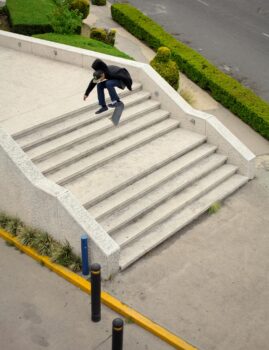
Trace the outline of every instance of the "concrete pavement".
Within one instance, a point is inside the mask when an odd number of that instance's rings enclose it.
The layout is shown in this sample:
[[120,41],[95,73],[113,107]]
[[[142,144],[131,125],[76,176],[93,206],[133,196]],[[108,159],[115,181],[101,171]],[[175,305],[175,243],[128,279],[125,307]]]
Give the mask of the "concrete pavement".
[[[46,348],[52,350],[72,350],[77,349],[86,350],[104,350],[111,349],[112,339],[112,320],[120,316],[103,305],[101,310],[102,316],[101,321],[97,323],[91,322],[91,312],[90,297],[83,292],[36,262],[29,257],[6,245],[4,241],[0,238],[0,273],[1,277],[0,300],[0,348],[4,350],[17,350],[21,349],[36,350]],[[169,345],[134,324],[127,321],[124,328],[124,349],[166,350],[173,349]]]

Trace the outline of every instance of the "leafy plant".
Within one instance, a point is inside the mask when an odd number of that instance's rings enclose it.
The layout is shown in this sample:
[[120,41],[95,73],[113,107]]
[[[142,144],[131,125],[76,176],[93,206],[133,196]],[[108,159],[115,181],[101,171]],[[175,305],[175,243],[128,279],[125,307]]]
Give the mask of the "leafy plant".
[[59,243],[54,240],[47,232],[39,231],[38,231],[35,236],[34,239],[33,246],[41,255],[48,256],[52,257],[52,252],[55,246],[59,244]]
[[112,46],[114,46],[115,40],[116,30],[113,29],[111,30],[104,28],[102,28],[92,27],[90,31],[90,38],[93,39],[100,41],[101,41]]
[[53,13],[53,18],[52,16],[51,22],[54,32],[60,34],[73,34],[79,32],[80,32],[82,18],[82,14],[80,13],[78,9],[72,10],[71,7],[71,1],[69,0],[56,0],[57,2],[57,6]]
[[20,235],[19,233],[18,237],[19,241],[24,245],[34,248],[35,248],[35,238],[38,232],[38,231],[29,227],[25,226],[21,229]]
[[77,271],[81,269],[81,259],[74,254],[73,250],[68,241],[67,241],[62,245],[56,246],[52,253],[52,261],[59,264],[69,268],[73,270],[73,271]]
[[89,2],[88,0],[72,0],[70,4],[70,9],[73,10],[78,10],[82,15],[82,19],[84,19],[89,15],[89,11],[90,7]]
[[102,6],[106,5],[106,0],[92,0],[92,3],[93,5]]
[[209,215],[210,214],[214,214],[217,213],[220,209],[221,208],[221,204],[218,202],[216,202],[212,204],[208,210]]
[[4,230],[6,226],[6,225],[9,221],[10,220],[9,218],[5,213],[1,212],[0,213],[0,228],[1,226]]

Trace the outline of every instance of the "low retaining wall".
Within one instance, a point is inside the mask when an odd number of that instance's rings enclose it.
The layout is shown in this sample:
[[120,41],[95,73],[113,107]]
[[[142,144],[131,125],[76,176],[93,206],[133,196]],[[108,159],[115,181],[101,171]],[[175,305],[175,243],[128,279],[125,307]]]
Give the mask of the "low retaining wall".
[[74,197],[68,190],[53,183],[42,175],[12,138],[6,132],[0,128],[0,191],[1,195],[0,210],[5,212],[10,215],[19,217],[24,223],[46,231],[58,240],[63,241],[67,238],[76,253],[80,255],[80,236],[85,233],[89,235],[89,254],[91,263],[96,262],[100,263],[102,267],[102,278],[107,279],[118,271],[119,265],[119,247],[102,228],[77,201]]

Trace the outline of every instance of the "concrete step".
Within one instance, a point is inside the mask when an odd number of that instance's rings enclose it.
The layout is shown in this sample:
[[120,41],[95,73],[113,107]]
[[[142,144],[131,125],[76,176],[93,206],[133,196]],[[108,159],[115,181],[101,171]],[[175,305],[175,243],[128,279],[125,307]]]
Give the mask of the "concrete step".
[[60,185],[64,185],[69,183],[86,174],[96,168],[120,156],[133,150],[138,147],[143,145],[163,135],[168,133],[179,126],[179,122],[177,120],[169,119],[154,125],[127,138],[118,142],[87,157],[83,158],[78,161],[67,166],[52,174],[48,174],[47,177]]
[[[40,138],[44,138],[43,133],[45,131],[49,133],[49,128],[51,133],[55,132],[62,129],[58,126],[63,123],[67,123],[66,128],[68,125],[68,120],[70,119],[75,122],[75,120],[81,121],[81,115],[86,115],[87,119],[89,119],[89,112],[94,111],[98,107],[98,102],[92,102],[86,106],[58,116],[40,123],[37,125],[28,128],[13,134],[12,136],[21,146],[25,145],[26,146],[28,142],[30,143],[31,141],[38,140],[38,136],[33,136],[40,134]],[[142,84],[134,81],[132,92],[126,89],[122,91],[122,90],[118,89],[118,93],[122,98],[132,94],[136,93],[142,89]],[[107,98],[105,99],[108,101],[111,99]],[[30,136],[29,138],[26,136]]]
[[172,161],[139,180],[133,183],[105,199],[99,201],[94,205],[88,207],[90,214],[94,216],[97,221],[103,220],[106,216],[110,215],[113,211],[118,210],[128,205],[132,202],[138,199],[149,192],[152,191],[182,172],[216,151],[217,147],[209,144],[204,144]]
[[[58,132],[58,134],[51,138],[39,144],[34,144],[30,147],[24,147],[24,149],[33,161],[39,161],[51,155],[69,147],[71,147],[75,144],[82,142],[93,136],[95,136],[112,127],[112,123],[107,123],[107,117],[111,116],[114,109],[110,109],[100,115],[95,115],[94,112],[86,113],[82,118],[88,118],[88,121],[81,125],[71,131],[65,132],[64,125],[62,126],[63,130]],[[127,115],[132,114],[133,119],[138,116],[143,112],[144,105],[143,102],[147,101],[150,97],[150,94],[146,92],[139,92],[136,94],[128,96],[128,101],[126,103],[126,110],[125,112]],[[159,102],[155,102],[156,105]]]
[[181,210],[189,204],[195,201],[200,197],[208,192],[235,173],[237,169],[235,166],[226,164],[205,176],[171,198],[161,204],[142,217],[138,220],[133,222],[123,229],[119,230],[112,235],[113,239],[122,247],[129,244],[159,225]]
[[206,138],[205,136],[180,128],[176,129],[157,138],[142,146],[138,147],[131,152],[120,156],[110,161],[79,178],[71,183],[65,185],[78,199],[82,205],[87,208],[112,195],[157,170],[205,142]]
[[169,199],[176,195],[188,186],[217,168],[223,165],[227,158],[226,156],[218,154],[214,154],[200,161],[189,169],[173,177],[168,181],[158,186],[158,187],[119,210],[116,210],[99,222],[104,229],[111,235],[117,230],[121,230],[134,221],[136,221],[143,216]]
[[125,269],[144,255],[176,233],[181,229],[196,219],[202,214],[206,212],[210,207],[214,203],[222,200],[231,194],[246,183],[249,180],[245,177],[237,174],[235,174],[210,191],[191,203],[182,210],[180,210],[171,217],[147,233],[147,235],[141,237],[131,244],[121,249],[120,266],[123,271]]
[[103,124],[107,126],[108,130],[98,137],[90,137],[87,141],[80,143],[58,153],[53,154],[50,158],[46,158],[42,161],[36,163],[44,175],[52,173],[66,166],[108,146],[142,130],[166,119],[169,117],[169,113],[160,109],[152,111],[151,110],[156,107],[156,104],[149,100],[148,103],[148,108],[144,111],[146,115],[141,114],[138,118],[133,119],[133,114],[128,115],[120,125],[118,128],[111,127],[112,124],[110,120],[103,120]]

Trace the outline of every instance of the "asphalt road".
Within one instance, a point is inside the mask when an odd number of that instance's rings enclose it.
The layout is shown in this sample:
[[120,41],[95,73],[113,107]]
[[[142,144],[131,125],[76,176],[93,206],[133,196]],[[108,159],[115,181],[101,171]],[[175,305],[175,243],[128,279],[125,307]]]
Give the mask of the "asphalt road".
[[130,3],[142,11],[165,28],[170,33],[193,48],[198,51],[205,57],[225,72],[233,76],[243,84],[253,90],[260,96],[269,102],[269,0],[263,0],[167,0],[162,2],[158,0],[152,0],[148,1],[140,0],[131,0]]

